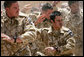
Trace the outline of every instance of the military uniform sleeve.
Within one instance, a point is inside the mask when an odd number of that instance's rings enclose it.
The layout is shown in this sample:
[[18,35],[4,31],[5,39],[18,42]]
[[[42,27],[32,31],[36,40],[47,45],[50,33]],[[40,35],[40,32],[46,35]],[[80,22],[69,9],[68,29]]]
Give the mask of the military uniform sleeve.
[[75,45],[75,40],[73,32],[69,29],[65,27],[62,27],[61,32],[62,33],[64,33],[64,37],[61,39],[65,40],[61,42],[63,43],[64,42],[66,43],[60,47],[63,53],[66,54],[70,54],[68,55],[73,54],[73,52]]
[[23,39],[28,39],[26,40],[24,41],[26,42],[32,42],[36,39],[37,35],[37,31],[40,32],[42,30],[40,29],[35,28],[35,26],[28,23],[28,19],[24,19],[23,23],[22,27],[23,25],[24,33],[23,34],[19,36],[19,37]]
[[71,32],[70,36],[66,41],[66,45],[62,46],[62,51],[65,56],[65,54],[69,55],[73,55],[75,44],[75,39],[71,34],[73,33]]
[[[70,36],[66,41],[67,43],[65,46],[66,49],[73,49],[75,46],[75,37],[74,39],[73,34],[71,30],[68,31],[68,32]],[[70,31],[70,32],[69,33],[69,31]]]
[[30,38],[28,39],[32,40],[36,37],[33,36],[36,36],[35,33],[36,35],[35,30],[33,25],[29,24],[29,22],[27,18],[25,18],[22,22],[22,26],[24,33],[23,31],[23,35],[22,33],[19,37],[23,39],[27,39]]
[[67,41],[67,44],[64,46],[68,49],[71,49],[75,47],[75,41],[74,37],[70,37]]

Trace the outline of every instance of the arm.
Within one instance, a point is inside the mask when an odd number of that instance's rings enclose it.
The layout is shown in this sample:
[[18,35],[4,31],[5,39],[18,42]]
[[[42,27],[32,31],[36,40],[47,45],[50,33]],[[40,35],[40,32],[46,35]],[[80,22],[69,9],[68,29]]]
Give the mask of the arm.
[[22,27],[23,26],[24,33],[22,35],[18,36],[23,39],[27,39],[24,41],[28,42],[32,42],[36,37],[36,30],[34,25],[30,25],[28,22],[28,19],[24,19],[22,23],[23,23]]
[[1,33],[1,38],[4,38],[9,39],[11,38],[7,35],[3,33]]
[[35,23],[35,25],[36,25],[44,21],[46,17],[46,15],[44,13],[43,15],[39,17]]
[[63,47],[62,45],[62,52],[63,54],[61,55],[66,54],[71,54],[72,53],[73,55],[73,51],[75,50],[73,50],[75,46],[75,40],[73,36],[70,36],[73,34],[69,34],[71,35],[68,37],[67,36],[66,43]]

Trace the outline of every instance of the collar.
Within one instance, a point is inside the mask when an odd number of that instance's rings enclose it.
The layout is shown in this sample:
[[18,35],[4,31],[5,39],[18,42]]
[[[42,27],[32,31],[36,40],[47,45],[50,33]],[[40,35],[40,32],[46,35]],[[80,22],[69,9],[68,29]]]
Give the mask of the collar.
[[63,26],[62,27],[60,30],[60,33],[64,33],[66,30],[66,33],[69,29]]

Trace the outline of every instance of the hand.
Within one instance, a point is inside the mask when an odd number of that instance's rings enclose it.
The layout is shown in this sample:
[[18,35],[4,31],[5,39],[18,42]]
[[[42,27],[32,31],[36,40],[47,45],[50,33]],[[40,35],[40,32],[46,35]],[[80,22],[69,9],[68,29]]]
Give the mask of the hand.
[[1,37],[3,41],[4,40],[8,42],[13,43],[14,41],[14,39],[9,37],[9,36],[3,33],[1,33]]
[[55,30],[58,29],[57,23],[55,18],[55,21],[51,20],[51,21],[53,25],[53,27]]
[[3,40],[13,44],[14,43],[14,39],[12,38],[10,39],[1,39]]
[[44,13],[43,15],[39,17],[37,21],[35,22],[35,26],[36,25],[44,21],[46,17],[46,15]]
[[[12,43],[14,43],[15,40],[12,38],[10,39],[3,39],[6,41]],[[22,43],[22,40],[19,38],[17,38],[16,41],[16,43]]]
[[[9,37],[9,36],[3,33],[1,33],[1,37],[3,41],[4,40],[11,43],[14,43],[14,39]],[[19,38],[17,38],[16,41],[18,43],[22,43],[22,40]]]
[[44,50],[45,54],[48,56],[52,56],[53,55],[54,56],[56,52],[56,50],[52,47],[46,47]]
[[16,43],[22,43],[23,41],[19,38],[17,38],[16,41]]
[[9,36],[3,33],[1,33],[1,36],[2,40],[6,41],[10,43],[13,43],[14,41],[14,39],[9,37]]
[[3,33],[1,33],[1,38],[11,39],[9,36]]

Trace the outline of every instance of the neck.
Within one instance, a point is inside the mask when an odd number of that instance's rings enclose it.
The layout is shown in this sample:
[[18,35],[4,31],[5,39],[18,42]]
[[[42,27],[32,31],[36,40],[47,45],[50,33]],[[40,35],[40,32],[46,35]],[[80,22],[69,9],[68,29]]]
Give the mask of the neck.
[[12,18],[16,18],[14,16],[10,16],[12,15],[8,13],[6,13],[7,16],[12,19]]
[[11,15],[10,15],[6,13],[6,15],[10,18],[12,18]]

